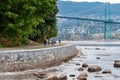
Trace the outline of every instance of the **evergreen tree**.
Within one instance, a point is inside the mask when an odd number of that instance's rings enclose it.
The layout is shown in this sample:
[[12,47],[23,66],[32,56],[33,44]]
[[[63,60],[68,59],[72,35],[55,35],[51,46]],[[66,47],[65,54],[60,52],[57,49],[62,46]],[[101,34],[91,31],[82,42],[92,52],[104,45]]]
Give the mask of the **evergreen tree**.
[[[27,43],[29,38],[34,40],[37,36],[37,39],[42,38],[44,37],[42,36],[46,36],[46,34],[42,34],[45,33],[48,31],[51,31],[52,33],[47,33],[47,35],[49,38],[54,36],[57,34],[56,21],[55,15],[56,13],[57,8],[56,7],[56,0],[2,0],[4,1],[0,1],[0,44],[10,46],[16,46]],[[47,20],[49,17],[50,19],[47,23]],[[41,25],[45,25],[46,26],[41,26]],[[52,22],[50,21],[53,20]],[[50,35],[52,34],[52,36]]]
[[42,15],[42,16],[44,20],[44,22],[39,24],[30,35],[30,39],[32,39],[39,42],[43,41],[44,39],[48,39],[52,37],[55,37],[57,34],[56,19],[56,17],[55,16],[58,10],[57,11],[56,0],[46,0],[44,1],[40,1],[42,2],[41,7],[42,8],[38,10],[41,10],[37,12],[42,12],[38,15]]

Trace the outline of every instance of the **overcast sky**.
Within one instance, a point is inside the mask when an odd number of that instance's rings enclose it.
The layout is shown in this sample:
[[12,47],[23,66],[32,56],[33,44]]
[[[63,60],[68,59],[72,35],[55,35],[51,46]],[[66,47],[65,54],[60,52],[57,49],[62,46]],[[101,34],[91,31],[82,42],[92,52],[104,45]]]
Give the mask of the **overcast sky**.
[[116,3],[120,3],[120,0],[62,0],[65,1],[72,1],[81,2],[85,1],[90,2],[94,2],[98,1],[101,2],[105,2]]

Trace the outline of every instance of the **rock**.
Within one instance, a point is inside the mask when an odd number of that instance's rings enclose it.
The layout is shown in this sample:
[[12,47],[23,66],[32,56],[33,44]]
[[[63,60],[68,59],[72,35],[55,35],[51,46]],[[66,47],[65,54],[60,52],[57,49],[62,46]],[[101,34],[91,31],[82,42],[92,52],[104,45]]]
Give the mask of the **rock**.
[[115,60],[114,63],[114,67],[120,67],[120,61],[119,60]]
[[80,56],[77,56],[77,58],[80,58]]
[[88,68],[88,72],[97,72],[102,70],[101,67],[100,67],[97,65],[93,65]]
[[77,78],[79,80],[87,80],[86,76],[87,78],[88,76],[88,74],[84,72],[85,73],[81,73]]
[[98,59],[100,59],[100,57],[95,58]]
[[102,76],[98,74],[97,74],[93,77],[99,78],[100,77],[104,77]]
[[87,80],[87,78],[83,76],[82,76],[77,79],[79,80]]
[[94,48],[97,50],[102,50],[99,48]]
[[84,60],[80,60],[78,61],[82,61]]
[[104,47],[102,50],[106,50]]
[[43,80],[59,80],[59,78],[55,76],[52,76],[54,77],[50,77]]
[[88,65],[89,64],[85,63],[83,64],[82,65],[83,69],[84,68],[88,67]]
[[81,58],[86,59],[86,57],[84,56]]
[[67,75],[63,74],[61,76],[60,74],[59,80],[67,80]]
[[45,78],[46,77],[46,73],[42,72],[37,72],[32,74],[38,78]]
[[104,74],[111,73],[111,70],[109,69],[105,69],[102,73]]
[[59,78],[53,74],[49,73],[48,75],[47,73],[47,77],[43,80],[59,80]]
[[70,77],[75,77],[75,74],[70,74]]
[[78,68],[78,71],[83,71],[85,69],[81,68]]
[[84,72],[85,73],[81,73],[78,77],[79,80],[79,77],[84,76],[84,77],[88,77],[88,74]]
[[76,65],[81,65],[78,63],[76,63]]
[[117,62],[120,62],[120,60],[115,60],[115,64]]

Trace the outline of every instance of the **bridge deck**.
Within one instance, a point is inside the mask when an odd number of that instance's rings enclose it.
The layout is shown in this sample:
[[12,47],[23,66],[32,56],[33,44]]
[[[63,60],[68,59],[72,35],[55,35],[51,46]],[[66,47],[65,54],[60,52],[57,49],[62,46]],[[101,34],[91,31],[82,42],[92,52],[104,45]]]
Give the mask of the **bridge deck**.
[[118,22],[107,20],[108,21],[103,20],[93,19],[85,18],[75,17],[63,16],[57,16],[55,17],[60,18],[71,19],[84,20],[89,21],[100,22],[112,24],[120,24],[120,22]]

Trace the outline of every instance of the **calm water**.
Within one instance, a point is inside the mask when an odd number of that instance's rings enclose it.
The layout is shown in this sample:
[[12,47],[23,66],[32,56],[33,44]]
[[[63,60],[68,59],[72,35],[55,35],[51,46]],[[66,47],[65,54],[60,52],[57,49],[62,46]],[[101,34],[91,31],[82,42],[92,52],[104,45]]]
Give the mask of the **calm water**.
[[[74,58],[66,63],[63,63],[62,65],[55,67],[56,71],[53,71],[55,70],[49,72],[53,73],[58,76],[62,74],[66,74],[68,76],[68,80],[77,80],[77,76],[81,73],[84,72],[88,73],[88,78],[86,79],[91,80],[120,80],[120,68],[115,68],[113,67],[114,61],[115,60],[120,60],[120,47],[104,47],[100,46],[99,48],[99,46],[95,47],[94,46],[90,47],[89,45],[89,47],[85,46],[84,48],[84,46],[80,47],[82,46],[77,46],[77,48],[79,51],[80,49],[83,54],[84,54],[83,56],[79,56],[79,55]],[[84,69],[84,71],[78,71],[77,69],[81,67],[81,65],[76,65],[76,63],[80,63],[81,64],[86,63],[90,65],[98,65],[103,69],[101,70],[108,69],[109,69],[113,72],[110,74],[102,74],[102,71],[98,72],[92,73],[87,72],[87,68]],[[75,74],[76,77],[69,77],[70,74]],[[98,75],[102,77],[95,77],[93,76]],[[96,59],[96,57],[100,57],[100,59]],[[96,50],[96,48],[98,48],[101,50]]]

